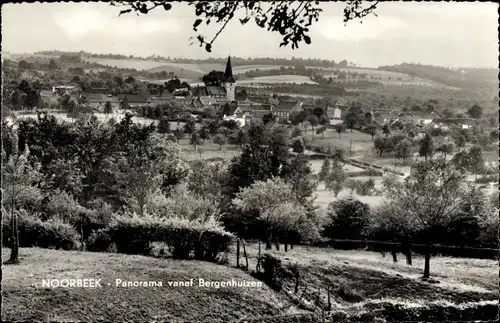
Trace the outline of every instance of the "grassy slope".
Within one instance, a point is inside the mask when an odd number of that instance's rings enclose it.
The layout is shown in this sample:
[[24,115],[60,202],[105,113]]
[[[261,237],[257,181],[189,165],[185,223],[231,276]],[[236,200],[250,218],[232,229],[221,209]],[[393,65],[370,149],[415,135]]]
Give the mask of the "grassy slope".
[[[31,283],[52,278],[102,278],[103,284],[113,283],[116,278],[140,281],[148,280],[177,281],[200,277],[209,280],[225,280],[229,279],[253,281],[252,277],[242,271],[226,266],[194,261],[180,261],[114,254],[60,251],[25,247],[21,251],[21,264],[17,266],[7,266],[3,268],[3,320],[77,320],[94,321],[99,320],[178,320],[218,322],[244,318],[264,322],[263,316],[275,317],[266,321],[278,322],[277,316],[284,318],[302,311],[291,305],[285,294],[293,291],[293,282],[285,281],[285,291],[278,294],[267,288],[204,289],[197,287],[156,287],[117,288],[112,285],[97,289],[72,288],[47,289],[32,287]],[[270,251],[283,260],[283,264],[297,263],[301,274],[300,295],[307,284],[308,288],[303,298],[307,304],[312,304],[320,290],[320,302],[326,302],[326,285],[331,288],[333,310],[352,314],[359,313],[382,302],[409,305],[422,305],[450,303],[461,304],[472,302],[496,300],[498,291],[498,263],[492,260],[462,259],[443,257],[436,257],[431,259],[431,274],[439,283],[428,283],[420,279],[423,266],[423,257],[414,256],[414,266],[408,266],[403,262],[393,264],[389,256],[383,259],[379,253],[360,251],[343,251],[324,248],[297,247],[287,252]],[[247,247],[250,271],[256,266],[257,245],[251,243]],[[343,288],[362,298],[349,299],[339,291]],[[7,258],[9,249],[2,249],[2,259]],[[231,265],[235,263],[234,251],[229,258]]]
[[[255,279],[242,271],[225,266],[202,262],[189,261],[177,261],[139,256],[82,252],[71,252],[32,248],[21,249],[21,264],[16,266],[4,266],[3,271],[3,303],[2,320],[37,320],[41,321],[58,320],[72,320],[95,321],[99,319],[110,320],[128,320],[143,321],[156,319],[161,321],[194,320],[215,322],[277,314],[290,310],[284,297],[272,291],[266,286],[259,288],[223,288],[219,289],[194,287],[140,287],[118,288],[113,286],[116,278],[140,281],[176,281],[199,277],[207,280],[220,281],[229,279],[254,281]],[[104,286],[100,289],[82,288],[41,288],[31,287],[32,283],[52,278],[101,278]],[[2,259],[6,259],[9,249],[2,249]],[[112,286],[105,286],[109,282]]]
[[[288,252],[280,251],[270,251],[283,260],[283,264],[297,263],[302,276],[299,290],[301,294],[306,284],[308,288],[304,297],[309,300],[315,299],[320,288],[321,298],[326,301],[326,288],[329,284],[333,290],[332,301],[334,308],[345,310],[359,310],[359,307],[368,302],[386,301],[398,303],[425,304],[447,301],[455,304],[492,300],[498,300],[498,262],[491,260],[452,258],[448,257],[436,257],[431,259],[431,276],[440,282],[435,284],[422,281],[421,277],[423,269],[423,257],[414,254],[413,267],[405,264],[403,255],[399,255],[399,262],[394,264],[389,254],[384,258],[378,253],[362,251],[347,251],[324,248],[302,247],[297,247]],[[365,299],[356,301],[346,299],[338,294],[338,289],[342,286],[354,291]],[[257,251],[257,245],[252,245],[247,248],[250,258],[250,268],[255,268]],[[286,288],[292,292],[293,283],[289,281]]]

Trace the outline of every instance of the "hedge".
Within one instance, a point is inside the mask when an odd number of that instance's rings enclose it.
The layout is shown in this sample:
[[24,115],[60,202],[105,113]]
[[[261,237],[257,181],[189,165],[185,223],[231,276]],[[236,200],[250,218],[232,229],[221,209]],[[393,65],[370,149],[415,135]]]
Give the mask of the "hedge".
[[142,217],[121,215],[116,217],[107,230],[109,234],[111,242],[115,244],[119,253],[150,255],[152,242],[164,242],[167,246],[173,257],[177,259],[188,259],[192,257],[195,259],[215,262],[220,254],[229,251],[229,246],[232,244],[234,236],[230,233],[223,230],[218,224],[204,223],[182,219],[174,219],[149,216]]
[[[349,240],[328,240],[315,245],[323,247],[329,247],[342,250],[365,250],[379,252],[384,251],[389,253],[394,247],[397,252],[404,252],[404,245],[401,243],[396,243],[377,241]],[[431,255],[437,255],[464,258],[489,259],[497,259],[499,255],[499,250],[494,248],[482,248],[462,247],[439,245],[434,245],[431,249]],[[427,249],[427,245],[417,244],[411,244],[411,250],[418,254],[425,254]]]
[[[52,248],[68,250],[73,250],[79,247],[81,237],[77,232],[72,225],[68,224],[57,218],[44,221],[22,210],[17,212],[19,239],[19,247],[31,247]],[[4,214],[2,223],[3,235],[3,246],[12,248],[12,233],[11,218],[10,214]]]

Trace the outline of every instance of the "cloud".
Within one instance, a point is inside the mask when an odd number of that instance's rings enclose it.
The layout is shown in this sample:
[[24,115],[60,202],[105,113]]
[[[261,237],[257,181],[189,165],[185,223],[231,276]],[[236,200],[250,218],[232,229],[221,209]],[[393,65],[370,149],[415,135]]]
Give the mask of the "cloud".
[[358,41],[368,39],[375,39],[388,36],[391,32],[400,31],[409,27],[403,20],[398,18],[389,16],[385,16],[373,17],[371,16],[364,19],[362,23],[358,21],[351,21],[346,24],[343,22],[341,17],[336,17],[324,18],[319,28],[320,33],[326,38],[332,40],[351,41]]

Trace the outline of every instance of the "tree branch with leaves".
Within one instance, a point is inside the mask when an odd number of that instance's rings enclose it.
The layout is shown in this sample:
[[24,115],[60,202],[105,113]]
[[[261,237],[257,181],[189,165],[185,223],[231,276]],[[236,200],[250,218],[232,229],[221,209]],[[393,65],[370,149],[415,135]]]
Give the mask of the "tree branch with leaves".
[[[196,18],[192,26],[196,33],[203,23],[207,25],[214,24],[219,26],[214,36],[210,39],[200,33],[190,39],[198,41],[200,47],[204,47],[207,52],[211,52],[214,43],[230,22],[237,18],[242,26],[252,21],[259,27],[271,32],[278,33],[283,37],[279,47],[285,47],[290,45],[292,49],[298,49],[301,42],[311,45],[311,38],[308,34],[312,25],[319,20],[322,11],[320,1],[293,1],[272,1],[268,2],[260,1],[191,1],[186,4],[193,7]],[[161,1],[112,1],[110,5],[123,7],[127,8],[120,11],[119,15],[135,12],[139,14],[147,14],[159,7],[172,12],[174,4],[178,5],[182,1],[163,0]],[[357,19],[361,19],[371,14],[376,10],[378,2],[371,3],[367,6],[364,2],[357,0],[347,2],[343,12],[344,23]]]

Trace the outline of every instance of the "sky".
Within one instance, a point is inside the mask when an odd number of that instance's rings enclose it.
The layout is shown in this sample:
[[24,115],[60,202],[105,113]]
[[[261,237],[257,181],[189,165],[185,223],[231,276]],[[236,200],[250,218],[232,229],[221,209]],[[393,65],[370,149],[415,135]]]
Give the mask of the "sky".
[[[29,53],[42,50],[83,51],[98,53],[110,53],[141,56],[158,55],[163,56],[191,58],[224,57],[228,55],[243,57],[295,57],[328,59],[338,61],[345,59],[365,67],[373,67],[411,62],[452,67],[498,67],[498,5],[494,3],[464,2],[381,2],[376,11],[377,15],[364,18],[362,23],[354,21],[342,23],[344,3],[331,2],[322,4],[321,19],[310,27],[311,45],[301,44],[299,49],[279,48],[281,38],[279,34],[269,32],[250,22],[242,27],[238,20],[230,22],[214,44],[211,55],[196,43],[190,46],[190,38],[198,34],[191,29],[195,18],[194,7],[181,3],[173,3],[173,8],[168,12],[159,7],[147,15],[131,13],[119,16],[120,7],[114,7],[106,3],[38,3],[7,4],[2,6],[2,50],[14,53]],[[201,25],[200,32],[207,37],[213,36],[216,31],[212,26]]]

